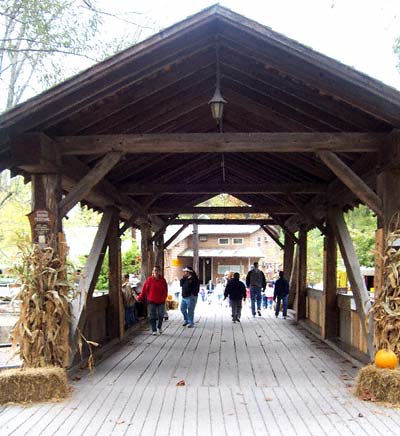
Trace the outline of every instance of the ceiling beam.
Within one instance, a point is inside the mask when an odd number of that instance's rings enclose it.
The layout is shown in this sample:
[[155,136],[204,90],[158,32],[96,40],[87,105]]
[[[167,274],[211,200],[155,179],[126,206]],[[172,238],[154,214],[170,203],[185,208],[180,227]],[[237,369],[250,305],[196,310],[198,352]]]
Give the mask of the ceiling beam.
[[266,206],[258,207],[260,206],[246,207],[247,206],[239,207],[189,207],[185,206],[179,207],[154,207],[147,210],[148,215],[161,215],[184,214],[265,214],[269,213],[280,214],[286,214],[297,213],[296,208],[276,205]]
[[60,136],[54,138],[58,145],[62,155],[84,155],[98,153],[106,153],[112,151],[121,151],[125,153],[201,153],[224,152],[313,152],[324,150],[342,152],[377,152],[386,144],[388,133],[303,133],[194,133],[172,134],[135,134]]
[[139,195],[164,194],[169,195],[180,195],[203,194],[215,195],[222,193],[237,194],[235,193],[250,194],[269,194],[292,193],[310,194],[325,193],[328,185],[323,183],[286,183],[276,184],[266,183],[260,184],[256,183],[252,184],[226,184],[220,183],[198,184],[154,184],[149,183],[145,184],[128,184],[118,187],[119,193]]
[[177,219],[173,222],[177,225],[180,224],[195,224],[210,225],[221,224],[250,225],[261,225],[259,226],[268,225],[277,225],[276,221],[272,219],[253,219],[249,218],[245,219],[207,219],[189,218],[187,219]]

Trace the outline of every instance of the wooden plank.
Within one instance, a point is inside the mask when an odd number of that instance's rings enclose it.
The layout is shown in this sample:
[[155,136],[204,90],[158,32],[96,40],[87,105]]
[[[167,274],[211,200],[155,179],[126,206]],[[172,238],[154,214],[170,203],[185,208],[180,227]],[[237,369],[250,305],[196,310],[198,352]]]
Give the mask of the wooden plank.
[[111,151],[120,151],[126,153],[184,153],[259,152],[268,153],[297,152],[301,153],[322,150],[349,152],[376,152],[384,145],[387,138],[387,133],[350,133],[346,132],[334,133],[296,133],[219,133],[151,134],[99,135],[61,136],[54,138],[62,155],[80,155],[98,153],[107,153]]
[[162,215],[185,214],[265,214],[271,212],[278,214],[286,214],[295,213],[296,211],[293,207],[281,206],[271,205],[273,206],[231,207],[189,207],[185,206],[179,207],[170,206],[158,207],[153,207],[147,210],[148,215]]
[[249,224],[266,225],[277,225],[276,221],[271,219],[260,219],[256,218],[254,219],[250,218],[242,219],[208,219],[188,218],[183,219],[176,219],[174,223],[178,225],[181,224],[206,224],[212,225],[219,224],[230,224],[245,225]]
[[383,216],[382,201],[372,189],[337,156],[330,151],[321,151],[317,153],[321,159],[331,170],[353,193],[379,216]]
[[[168,247],[179,235],[187,226],[188,228],[189,223],[183,223],[183,225],[168,239],[169,240],[164,243],[164,250],[168,248]],[[176,223],[176,219],[175,222],[173,223]]]
[[[260,183],[253,183],[249,184],[239,183],[232,184],[228,183],[211,183],[193,184],[189,183],[181,184],[155,184],[149,183],[145,184],[129,183],[119,188],[120,192],[127,194],[142,195],[154,195],[158,194],[169,195],[178,195],[199,194],[210,195],[223,193],[238,194],[283,194],[288,192],[297,193],[326,193],[327,188],[327,184],[321,183],[270,183],[266,184]],[[174,174],[168,173],[170,177]]]
[[119,152],[109,152],[79,181],[72,191],[71,191],[59,202],[59,212],[61,217],[64,217],[69,211],[73,207],[89,193],[92,189],[115,165],[122,157],[123,153]]
[[[368,353],[372,361],[375,354],[375,350],[373,344],[373,320],[369,313],[371,306],[368,292],[366,288],[365,283],[361,274],[359,262],[355,251],[354,246],[345,222],[342,211],[331,209],[329,215],[340,249],[342,257],[344,262],[356,305],[356,311],[360,318],[364,336],[367,342]],[[369,315],[369,332],[366,326],[366,320]]]
[[261,227],[274,241],[282,250],[284,248],[284,244],[280,241],[276,234],[272,229],[267,226],[261,226]]

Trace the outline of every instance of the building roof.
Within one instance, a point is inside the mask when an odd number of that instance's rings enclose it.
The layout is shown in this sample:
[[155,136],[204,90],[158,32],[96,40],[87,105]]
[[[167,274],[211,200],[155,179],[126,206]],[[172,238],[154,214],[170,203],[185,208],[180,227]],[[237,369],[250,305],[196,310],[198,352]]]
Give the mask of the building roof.
[[[262,258],[265,254],[258,248],[249,247],[251,248],[223,249],[218,248],[214,249],[209,249],[199,248],[199,257],[233,257],[256,258]],[[177,255],[180,257],[193,257],[193,248],[187,248]]]

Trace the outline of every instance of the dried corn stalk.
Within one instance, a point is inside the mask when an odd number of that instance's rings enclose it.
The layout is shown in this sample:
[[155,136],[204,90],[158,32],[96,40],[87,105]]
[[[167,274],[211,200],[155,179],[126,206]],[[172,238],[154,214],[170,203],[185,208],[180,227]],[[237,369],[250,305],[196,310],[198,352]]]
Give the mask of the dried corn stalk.
[[371,310],[373,311],[375,333],[374,338],[374,342],[377,349],[387,348],[392,350],[400,357],[400,253],[398,246],[400,239],[400,214],[396,213],[391,220],[386,239],[383,261],[384,265],[383,278],[383,287],[381,292],[377,296]]
[[21,251],[21,262],[15,269],[21,285],[21,289],[18,297],[21,301],[20,316],[13,331],[13,346],[19,345],[19,354],[24,367],[66,366],[68,361],[69,341],[70,305],[68,294],[71,288],[67,280],[66,265],[65,260],[58,257],[50,247],[42,249],[35,245],[31,247],[19,247]]

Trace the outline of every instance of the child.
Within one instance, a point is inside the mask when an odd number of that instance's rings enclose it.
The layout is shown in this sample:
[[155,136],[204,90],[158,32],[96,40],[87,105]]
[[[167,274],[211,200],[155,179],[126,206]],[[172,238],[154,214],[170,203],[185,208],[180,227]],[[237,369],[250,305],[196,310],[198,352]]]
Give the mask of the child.
[[235,323],[240,322],[242,303],[242,298],[245,302],[246,296],[246,288],[244,284],[239,280],[241,274],[237,273],[234,273],[233,277],[227,284],[224,294],[224,300],[229,296],[230,303],[232,310],[232,321]]
[[274,291],[273,284],[269,282],[265,290],[265,296],[267,301],[266,308],[273,309],[273,303]]

